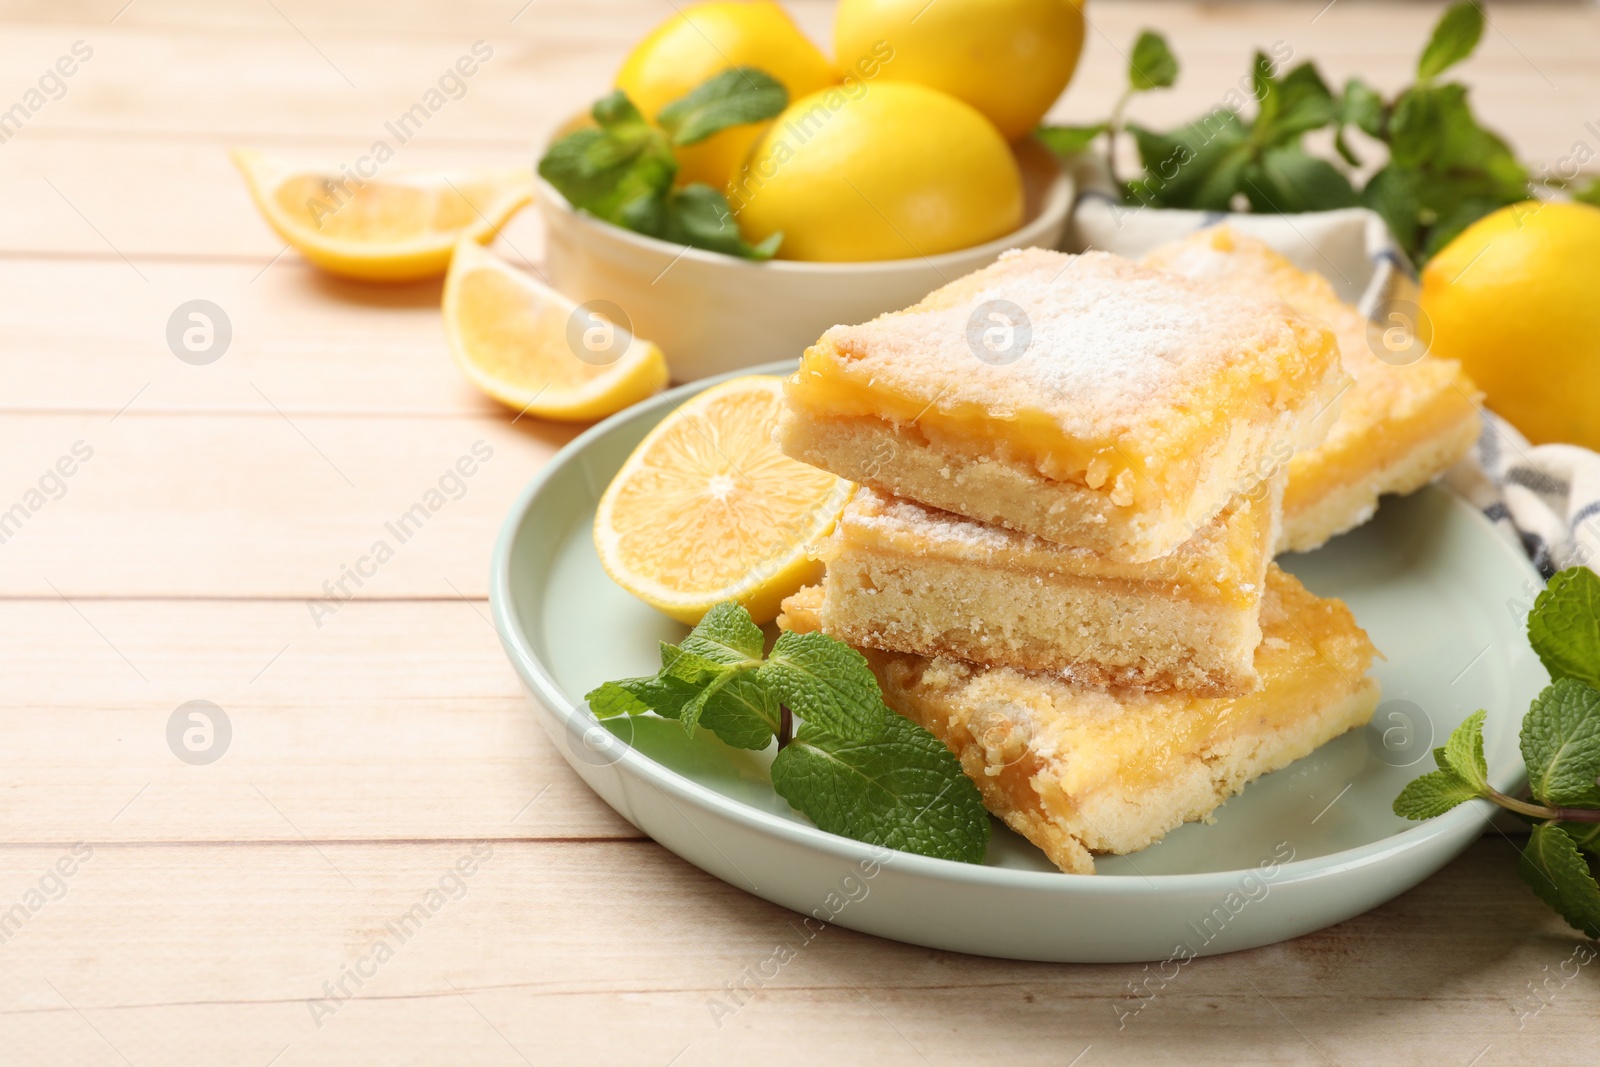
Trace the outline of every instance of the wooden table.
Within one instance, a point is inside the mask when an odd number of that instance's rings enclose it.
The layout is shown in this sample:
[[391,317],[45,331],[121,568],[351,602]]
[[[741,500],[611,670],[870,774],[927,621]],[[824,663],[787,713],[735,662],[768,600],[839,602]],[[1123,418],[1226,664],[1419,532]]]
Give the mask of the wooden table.
[[[258,218],[225,154],[235,144],[331,162],[355,158],[479,39],[494,55],[400,152],[394,167],[523,163],[548,129],[601,92],[628,45],[672,10],[666,3],[457,0],[447,4],[281,0],[10,0],[0,41],[0,109],[18,100],[59,57],[90,52],[0,147],[0,510],[25,506],[0,545],[3,804],[0,812],[0,1062],[26,1064],[580,1064],[809,1063],[1595,1063],[1600,966],[1566,977],[1578,939],[1516,880],[1511,844],[1491,835],[1422,887],[1369,914],[1291,943],[1190,964],[1119,1026],[1144,967],[1019,964],[929,951],[830,928],[720,1027],[707,1006],[789,934],[790,914],[690,868],[633,830],[584,788],[531,719],[486,614],[490,542],[514,494],[575,430],[511,418],[468,386],[451,365],[439,323],[437,282],[380,289],[324,277],[283,247]],[[1094,0],[1087,57],[1058,114],[1067,120],[1102,116],[1120,83],[1121,51],[1143,25],[1165,29],[1186,65],[1179,89],[1137,102],[1148,122],[1187,118],[1237,82],[1252,46],[1284,40],[1338,81],[1357,70],[1388,90],[1404,83],[1434,6],[1118,4]],[[1533,160],[1555,162],[1600,121],[1600,11],[1494,6],[1481,54],[1464,69],[1483,114]],[[494,456],[391,560],[321,618],[309,606],[476,441]],[[196,298],[224,308],[233,337],[222,359],[201,367],[176,360],[165,339],[173,310]],[[192,766],[168,748],[169,721],[191,699],[223,708],[232,736],[219,760]],[[541,231],[528,211],[497,246],[509,257],[538,261]],[[790,4],[806,27],[825,39],[830,3]],[[401,942],[388,927],[420,902],[437,903]],[[385,936],[399,946],[379,963],[369,952]]]

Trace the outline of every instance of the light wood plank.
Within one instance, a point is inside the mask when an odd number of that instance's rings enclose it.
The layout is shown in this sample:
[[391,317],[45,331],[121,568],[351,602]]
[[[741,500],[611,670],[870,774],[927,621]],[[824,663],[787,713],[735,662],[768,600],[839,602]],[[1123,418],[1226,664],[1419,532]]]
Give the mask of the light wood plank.
[[[0,749],[6,816],[1,838],[10,842],[133,841],[282,841],[346,839],[638,837],[638,833],[583,786],[534,717],[488,618],[488,605],[466,601],[350,603],[316,627],[298,601],[51,601],[6,602],[0,609],[0,717],[8,743]],[[198,698],[219,705],[231,725],[231,740],[213,763],[183,763],[168,746],[168,723],[179,705]]]
[[[1553,975],[1578,943],[1515,877],[1503,841],[1482,841],[1443,874],[1399,900],[1337,927],[1282,945],[1187,964],[1136,1017],[1125,1018],[1129,985],[1147,980],[1142,965],[1057,966],[988,960],[912,948],[833,927],[822,931],[719,1028],[708,1005],[785,942],[799,942],[791,914],[707,877],[650,844],[501,844],[423,926],[366,980],[357,997],[317,1027],[308,1004],[470,849],[466,843],[400,847],[338,845],[231,848],[99,846],[68,882],[66,896],[45,906],[4,946],[9,964],[0,975],[0,1039],[7,1048],[41,1049],[30,1064],[118,1062],[107,1044],[135,1063],[267,1064],[398,1063],[965,1063],[1066,1064],[1089,1048],[1081,1064],[1471,1063],[1588,1064],[1600,986],[1582,972],[1518,1026],[1527,984]],[[19,899],[61,850],[0,849],[2,900]]]
[[[0,595],[316,597],[383,541],[393,554],[360,588],[344,586],[361,597],[485,596],[491,544],[513,500],[542,463],[577,430],[504,415],[477,419],[288,415],[275,410],[270,381],[236,387],[237,403],[253,407],[252,415],[169,417],[140,411],[163,406],[155,384],[114,422],[104,414],[14,415],[0,423],[0,513],[13,516],[0,557]],[[34,494],[73,447],[93,450],[54,500]],[[418,505],[433,509],[400,532],[388,528]],[[455,465],[476,462],[475,472],[463,479]]]
[[[436,416],[481,416],[492,422],[514,415],[483,396],[456,367],[446,342],[440,310],[441,282],[378,287],[332,278],[291,255],[267,267],[270,254],[258,263],[142,262],[137,271],[115,257],[83,261],[70,258],[35,260],[0,259],[0,283],[11,296],[0,308],[0,328],[8,342],[0,352],[0,374],[7,383],[0,406],[11,411],[97,412],[108,418],[133,401],[129,417],[157,412],[269,413],[264,396],[286,414],[371,413]],[[228,347],[216,361],[200,367],[180,360],[169,343],[168,327],[179,307],[198,298],[220,307],[232,334]],[[91,298],[98,313],[89,316],[78,310]],[[516,251],[502,243],[498,249],[514,260]]]

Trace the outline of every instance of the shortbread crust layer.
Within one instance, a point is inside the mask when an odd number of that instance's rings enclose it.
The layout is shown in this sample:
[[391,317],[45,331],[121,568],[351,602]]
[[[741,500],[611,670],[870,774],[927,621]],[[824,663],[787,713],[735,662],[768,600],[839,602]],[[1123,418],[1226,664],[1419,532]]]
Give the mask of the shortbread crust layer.
[[1215,520],[1167,557],[1145,564],[1125,563],[860,488],[846,507],[832,534],[815,548],[827,566],[822,617],[825,631],[852,644],[929,656],[952,656],[983,664],[1054,673],[1074,684],[1188,691],[1202,695],[1240,695],[1256,686],[1254,653],[1261,636],[1259,616],[1265,573],[1275,541],[1281,479],[1255,496],[1239,496]]

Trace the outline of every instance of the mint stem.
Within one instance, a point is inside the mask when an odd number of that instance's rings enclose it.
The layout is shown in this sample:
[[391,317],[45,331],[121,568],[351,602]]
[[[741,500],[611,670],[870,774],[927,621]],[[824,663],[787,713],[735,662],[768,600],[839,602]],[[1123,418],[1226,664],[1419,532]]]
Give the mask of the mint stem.
[[1553,820],[1581,822],[1600,822],[1600,809],[1581,809],[1546,806],[1510,797],[1490,788],[1483,796],[1506,809],[1534,818]]
[[780,725],[777,737],[778,750],[782,751],[792,740],[793,728],[793,720],[792,713],[787,705],[780,704]]

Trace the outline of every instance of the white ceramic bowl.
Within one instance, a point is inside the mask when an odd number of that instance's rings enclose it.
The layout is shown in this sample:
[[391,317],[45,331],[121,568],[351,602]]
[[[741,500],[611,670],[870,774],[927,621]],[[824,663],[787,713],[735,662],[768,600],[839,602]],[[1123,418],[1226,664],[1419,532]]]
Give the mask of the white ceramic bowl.
[[646,237],[575,210],[550,183],[538,179],[536,199],[547,227],[546,271],[557,288],[579,302],[603,299],[621,307],[636,335],[657,343],[666,355],[674,380],[681,382],[798,356],[828,328],[839,323],[858,323],[914,303],[938,286],[990,263],[1005,249],[1035,246],[1053,248],[1060,243],[1074,197],[1074,182],[1042,146],[1027,141],[1018,147],[1025,188],[1025,222],[1014,233],[979,246],[933,256],[862,263],[821,263],[778,260],[757,263]]

